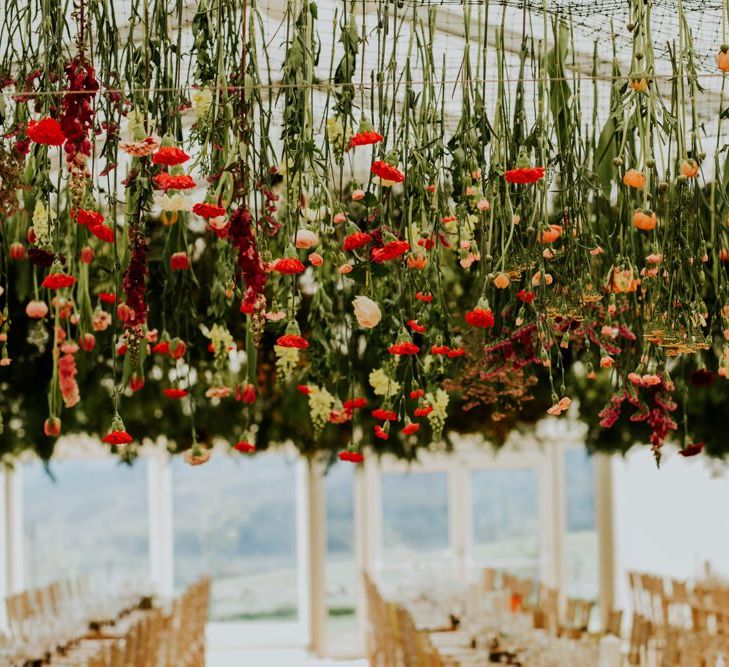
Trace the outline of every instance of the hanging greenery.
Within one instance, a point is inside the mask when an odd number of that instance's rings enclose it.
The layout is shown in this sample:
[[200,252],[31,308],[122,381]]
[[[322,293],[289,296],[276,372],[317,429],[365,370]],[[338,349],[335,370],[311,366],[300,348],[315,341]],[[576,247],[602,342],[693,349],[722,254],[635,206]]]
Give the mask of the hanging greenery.
[[[480,432],[498,446],[515,427],[577,408],[589,427],[589,447],[622,452],[637,442],[651,445],[657,459],[666,440],[681,442],[683,454],[727,455],[721,422],[729,396],[729,192],[723,92],[708,117],[687,11],[677,0],[676,37],[659,64],[651,34],[652,1],[630,0],[629,40],[613,38],[607,73],[597,43],[585,53],[569,16],[522,6],[519,39],[513,39],[515,9],[494,0],[441,9],[434,3],[344,0],[320,16],[317,3],[295,0],[270,6],[258,0],[73,0],[6,0],[0,24],[0,126],[0,448],[7,454],[31,447],[47,458],[60,434],[92,432],[130,461],[145,438],[164,436],[193,463],[205,462],[207,446],[222,438],[244,454],[290,439],[306,454],[322,451],[360,462],[367,447],[409,458],[455,431]],[[714,78],[729,71],[729,45],[717,45]],[[449,39],[459,43],[457,75],[449,77],[445,51]],[[703,147],[708,122],[718,125],[711,159]]]

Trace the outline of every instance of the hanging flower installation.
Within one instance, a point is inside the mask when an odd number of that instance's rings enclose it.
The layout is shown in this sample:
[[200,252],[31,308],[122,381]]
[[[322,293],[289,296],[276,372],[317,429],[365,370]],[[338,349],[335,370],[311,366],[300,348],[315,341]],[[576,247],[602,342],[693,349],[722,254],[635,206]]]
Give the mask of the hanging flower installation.
[[[190,24],[182,3],[130,0],[129,23],[121,27],[105,3],[77,0],[67,15],[60,0],[29,0],[35,22],[26,22],[18,0],[9,0],[0,33],[3,94],[0,121],[0,441],[3,453],[33,445],[47,458],[58,435],[90,431],[129,461],[145,439],[164,435],[196,466],[208,460],[211,442],[222,437],[243,456],[290,439],[306,454],[322,450],[346,462],[361,463],[367,447],[408,458],[455,430],[480,431],[498,445],[518,425],[580,409],[593,448],[625,450],[637,441],[651,446],[658,459],[665,441],[681,442],[684,456],[727,454],[720,427],[729,389],[729,171],[721,125],[727,114],[700,85],[702,65],[714,79],[729,71],[727,36],[702,59],[689,31],[690,16],[679,2],[671,58],[661,59],[651,38],[652,2],[629,0],[629,35],[614,39],[614,61],[603,79],[597,54],[589,67],[572,31],[554,14],[542,15],[544,39],[526,34],[513,52],[490,33],[505,26],[488,24],[487,2],[463,12],[461,37],[438,32],[441,8],[409,12],[389,1],[339,3],[334,36],[313,2],[285,2],[284,32],[259,3],[199,0]],[[454,81],[440,68],[450,39],[462,58]],[[712,122],[718,150],[709,158],[703,135]],[[402,62],[397,45],[407,45],[408,59]]]

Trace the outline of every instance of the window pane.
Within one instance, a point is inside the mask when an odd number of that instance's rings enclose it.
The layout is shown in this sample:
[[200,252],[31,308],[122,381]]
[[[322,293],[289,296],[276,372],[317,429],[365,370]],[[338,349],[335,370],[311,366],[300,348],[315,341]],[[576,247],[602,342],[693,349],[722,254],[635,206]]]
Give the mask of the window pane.
[[471,488],[473,503],[473,557],[478,565],[507,569],[523,576],[534,575],[537,570],[539,550],[538,491],[538,473],[534,468],[514,469],[475,470],[471,472]]
[[23,493],[24,568],[26,588],[38,587],[60,579],[88,576],[101,577],[112,582],[134,581],[136,585],[147,580],[149,567],[148,545],[147,471],[144,459],[137,460],[133,466],[122,464],[115,458],[81,459],[53,462],[50,467],[53,480],[40,462],[27,463],[22,466]]
[[354,502],[355,466],[347,464],[335,464],[328,471],[325,478],[327,536],[326,581],[326,602],[328,615],[327,628],[327,647],[329,655],[351,656],[357,653],[357,637],[356,610],[359,575],[355,560],[354,537]]
[[[446,472],[411,473],[388,473],[382,475],[382,511],[383,558],[386,569],[382,574],[385,579],[396,580],[406,574],[425,567],[435,574],[448,574],[447,570],[452,564],[449,558],[448,497],[448,481]],[[446,572],[435,572],[441,568],[446,568]]]
[[565,474],[566,514],[567,520],[565,544],[565,578],[567,595],[589,599],[596,599],[598,591],[598,548],[595,507],[595,483],[594,460],[585,449],[566,449],[564,461]]
[[172,461],[174,522],[175,584],[180,588],[206,573],[213,578],[211,613],[211,621],[294,621],[298,611],[296,560],[296,476],[294,463],[278,453],[249,457],[235,457],[220,454],[213,456],[206,465],[191,467],[178,457]]

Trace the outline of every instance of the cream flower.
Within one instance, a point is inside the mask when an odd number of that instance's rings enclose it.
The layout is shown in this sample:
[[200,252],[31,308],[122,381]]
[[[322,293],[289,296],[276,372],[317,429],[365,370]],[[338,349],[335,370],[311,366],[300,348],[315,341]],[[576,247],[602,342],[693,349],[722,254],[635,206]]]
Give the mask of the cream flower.
[[172,195],[164,194],[156,198],[156,203],[160,206],[163,211],[173,212],[182,211],[190,211],[192,207],[192,202],[188,197],[180,193],[176,193]]
[[192,107],[195,118],[198,120],[206,115],[211,107],[213,98],[212,91],[208,89],[198,90],[193,93],[191,97]]
[[377,303],[368,297],[359,295],[353,299],[354,312],[360,327],[371,329],[378,325],[382,317],[381,311]]
[[294,241],[296,248],[301,249],[309,249],[317,245],[319,241],[318,236],[313,231],[306,229],[299,229],[296,233]]
[[373,388],[374,393],[379,396],[387,397],[399,394],[401,387],[397,381],[389,377],[383,367],[370,372],[369,379],[370,384]]

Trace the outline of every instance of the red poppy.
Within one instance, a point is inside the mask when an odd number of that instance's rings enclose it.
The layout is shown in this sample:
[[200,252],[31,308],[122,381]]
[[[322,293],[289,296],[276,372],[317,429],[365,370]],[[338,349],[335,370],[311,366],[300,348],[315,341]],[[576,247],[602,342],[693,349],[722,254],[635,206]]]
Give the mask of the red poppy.
[[115,234],[113,229],[107,225],[99,224],[100,225],[90,226],[88,228],[91,234],[102,241],[112,243],[115,238]]
[[308,348],[309,344],[304,338],[298,335],[284,334],[277,339],[276,344],[281,347],[304,349]]
[[76,283],[76,278],[64,273],[50,273],[43,279],[41,286],[49,289],[56,290],[72,286]]
[[342,461],[356,463],[360,463],[364,461],[364,457],[361,453],[349,450],[345,450],[338,454],[338,458]]
[[493,327],[495,322],[493,314],[490,310],[477,307],[465,314],[465,319],[468,324],[475,327],[486,328]]
[[410,435],[415,433],[420,430],[421,424],[416,422],[411,422],[404,427],[400,432],[405,435]]
[[356,134],[350,139],[349,146],[350,149],[358,146],[371,145],[381,142],[383,140],[383,136],[374,130],[368,131],[361,131]]
[[517,298],[524,303],[529,304],[533,302],[536,296],[534,292],[528,291],[521,289],[516,294]]
[[196,183],[192,177],[188,175],[172,175],[166,172],[162,172],[154,177],[154,181],[157,188],[167,191],[168,190],[181,190],[192,189],[196,187]]
[[356,232],[347,236],[344,240],[343,247],[344,251],[351,251],[362,247],[372,242],[373,238],[369,233],[363,232]]
[[273,262],[272,267],[273,270],[280,273],[289,275],[298,274],[304,272],[306,267],[297,257],[286,257],[284,258],[280,258]]
[[380,263],[398,258],[410,250],[410,244],[405,241],[396,240],[388,243],[382,247],[373,249],[371,255],[374,262]]
[[172,271],[183,271],[189,269],[190,264],[188,256],[184,251],[173,253],[170,257],[170,267]]
[[701,453],[705,443],[699,442],[687,446],[683,449],[679,451],[679,454],[684,457],[688,457],[695,456]]
[[102,292],[98,294],[98,296],[100,301],[109,304],[113,304],[116,300],[116,294],[109,292]]
[[377,408],[371,413],[374,418],[383,421],[397,421],[397,415],[395,411],[383,409],[384,408]]
[[371,165],[371,171],[374,175],[379,177],[384,180],[398,183],[404,181],[404,174],[395,167],[384,161],[378,160]]
[[419,333],[424,333],[426,330],[426,326],[418,324],[417,320],[407,320],[407,326],[413,331]]
[[170,346],[169,341],[162,341],[152,347],[152,352],[156,354],[168,355],[170,350]]
[[545,169],[544,167],[524,167],[505,171],[505,178],[508,183],[525,184],[529,184],[534,183],[540,180],[544,177]]
[[239,441],[233,446],[236,450],[242,453],[252,453],[256,451],[255,445],[246,441]]
[[376,437],[382,440],[388,440],[389,436],[388,432],[382,427],[379,425],[374,426],[374,433]]
[[182,164],[191,158],[184,150],[174,146],[162,146],[152,157],[152,161],[154,164],[171,166]]
[[412,390],[409,395],[411,399],[417,399],[422,397],[425,395],[425,391],[422,389],[415,389],[417,390]]
[[176,388],[165,388],[162,393],[168,398],[176,400],[184,397],[188,395],[188,391],[184,389]]
[[103,215],[97,211],[81,209],[77,209],[72,213],[72,217],[76,220],[78,224],[89,227],[95,227],[102,224],[105,220]]
[[395,355],[414,355],[419,353],[420,349],[418,346],[411,342],[407,341],[408,342],[397,343],[393,345],[388,348],[389,353]]
[[226,213],[223,207],[208,203],[196,203],[192,208],[193,213],[206,219],[215,218],[222,216]]
[[297,385],[297,389],[300,393],[304,395],[308,395],[311,394],[311,388],[307,385]]
[[438,355],[447,355],[450,351],[449,346],[445,345],[433,345],[430,350],[431,354]]
[[351,399],[344,402],[343,407],[348,410],[352,410],[360,408],[366,407],[367,403],[366,399],[358,397],[358,398]]
[[454,358],[459,357],[465,355],[466,351],[463,347],[457,347],[459,348],[454,348],[450,350],[447,354],[448,358]]
[[420,301],[425,303],[429,303],[433,301],[433,297],[430,293],[425,294],[421,292],[417,292],[415,296],[416,299]]
[[414,417],[423,417],[429,415],[433,411],[433,407],[430,405],[424,405],[426,406],[419,407],[414,410]]
[[124,430],[115,430],[109,432],[102,438],[102,442],[113,445],[122,445],[131,443],[133,440],[132,436]]
[[44,118],[39,121],[30,120],[27,127],[27,134],[29,139],[38,144],[54,146],[60,146],[65,142],[66,138],[58,121],[51,118]]

